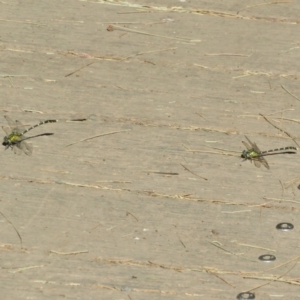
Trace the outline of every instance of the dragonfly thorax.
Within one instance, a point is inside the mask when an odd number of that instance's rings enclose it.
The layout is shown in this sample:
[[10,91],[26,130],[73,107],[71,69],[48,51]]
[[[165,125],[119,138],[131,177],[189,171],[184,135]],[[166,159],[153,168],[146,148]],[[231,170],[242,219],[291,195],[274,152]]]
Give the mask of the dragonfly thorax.
[[22,135],[23,134],[13,133],[8,136],[6,136],[4,137],[2,145],[4,146],[8,146],[8,147],[13,145],[19,142],[20,142]]
[[258,153],[253,150],[247,150],[249,151],[243,150],[242,154],[241,155],[242,158],[249,159],[255,158],[261,155],[258,154]]

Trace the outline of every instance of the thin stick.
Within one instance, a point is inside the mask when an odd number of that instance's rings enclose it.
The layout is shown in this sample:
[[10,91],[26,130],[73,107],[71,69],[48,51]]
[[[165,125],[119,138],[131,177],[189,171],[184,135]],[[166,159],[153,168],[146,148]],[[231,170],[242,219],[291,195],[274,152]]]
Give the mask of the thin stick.
[[51,253],[53,253],[61,255],[74,255],[78,254],[87,253],[90,251],[86,250],[85,250],[73,252],[61,252],[53,250],[50,250]]
[[2,1],[0,1],[2,4],[12,6],[17,6],[13,4],[9,4]]
[[9,77],[27,77],[30,75],[16,75],[4,74],[0,74],[0,77],[6,78]]
[[191,43],[197,42],[201,42],[201,40],[195,40],[184,38],[175,37],[167,36],[158,35],[152,34],[145,32],[135,30],[127,28],[120,26],[114,25],[109,25],[107,30],[110,31],[112,31],[116,29],[129,32],[141,34],[149,36],[151,36],[163,38],[177,40],[179,40],[187,42],[193,42]]
[[279,118],[282,120],[294,122],[299,124],[300,122],[300,120],[287,118]]
[[6,220],[10,225],[11,223],[11,225],[14,229],[18,236],[20,241],[21,249],[23,248],[23,244],[21,236],[16,228],[10,220],[0,211],[0,213]]
[[291,180],[284,183],[284,188],[286,189],[295,184],[300,180],[300,177],[298,177],[296,178]]
[[240,153],[241,152],[230,150],[225,149],[209,146],[207,145],[203,145],[206,147],[218,150],[230,152],[236,153]]
[[231,214],[238,213],[251,212],[251,210],[245,210],[241,211],[221,211],[221,213],[226,213]]
[[140,52],[136,54],[132,55],[129,56],[121,60],[121,61],[126,60],[133,57],[145,54],[155,53],[156,52],[161,52],[171,50],[175,50],[179,47],[174,47],[176,48],[168,48],[159,50],[155,50],[144,52]]
[[66,77],[70,76],[79,71],[86,67],[90,66],[91,64],[96,63],[94,62],[96,61],[92,62],[74,71],[64,76]]
[[100,223],[98,224],[89,230],[91,231],[95,229],[101,225],[102,227],[103,225],[104,224]]
[[274,4],[289,3],[293,3],[290,1],[276,1],[272,2],[262,3],[259,4],[247,6],[237,12],[238,15],[241,11],[248,9],[249,8],[250,8],[258,6],[267,5]]
[[271,249],[257,246],[253,245],[245,244],[241,243],[237,243],[238,245],[248,247],[259,249],[261,249],[269,251],[276,252],[276,250]]
[[234,288],[235,288],[235,286],[231,284],[224,279],[219,276],[215,273],[209,270],[206,270],[207,272],[215,276],[227,284]]
[[300,99],[287,90],[283,85],[281,85],[282,89],[283,89],[291,96],[297,100],[300,101]]
[[260,115],[270,124],[277,129],[284,133],[292,139],[299,148],[300,146],[296,141],[296,138],[294,137],[290,134],[282,129],[275,125],[262,114],[258,114]]
[[208,179],[197,174],[188,169],[187,167],[182,164],[180,164],[184,169],[196,176],[205,180],[209,180]]
[[288,202],[300,204],[300,203],[299,201],[291,200],[282,199],[274,198],[263,197],[263,199],[268,200],[275,201],[284,202]]
[[183,246],[185,248],[186,248],[185,244],[184,244],[178,234],[177,235],[179,240]]
[[281,184],[282,192],[282,197],[281,195],[282,199],[284,195],[284,188],[283,184],[281,180],[279,180],[280,186]]
[[26,112],[30,112],[34,113],[45,114],[41,111],[27,109],[21,109],[21,111]]
[[103,136],[110,135],[118,133],[130,131],[130,128],[129,130],[125,130],[112,132],[98,135],[84,139],[81,140],[67,145],[66,144],[65,148],[71,146],[80,142],[81,142],[93,139],[99,137]]
[[259,288],[267,285],[281,278],[288,273],[295,267],[298,262],[300,258],[300,257],[299,255],[298,259],[292,267],[281,275],[266,283],[256,287],[250,290],[247,291],[250,292]]
[[188,149],[185,151],[192,152],[206,153],[215,154],[229,156],[240,157],[240,155],[233,154],[227,153],[216,152],[208,151],[198,150]]
[[213,245],[223,250],[224,251],[236,256],[241,257],[247,260],[249,260],[253,262],[257,262],[257,261],[250,259],[242,255],[238,254],[235,253],[228,250],[224,248],[219,245],[217,245],[215,241],[212,242],[208,240],[206,241]]
[[278,113],[282,113],[288,111],[293,111],[296,109],[281,109],[283,110],[273,112],[273,113],[268,114],[268,116],[274,115]]
[[300,256],[298,256],[294,258],[284,263],[283,263],[278,266],[274,267],[270,269],[268,269],[268,271],[276,269],[281,267],[285,265],[290,263],[291,262],[295,260],[298,260],[300,257]]
[[39,268],[44,267],[44,265],[41,265],[37,266],[31,266],[27,267],[19,268],[18,269],[13,271],[8,271],[11,273],[23,272],[23,271],[35,268]]
[[203,119],[207,121],[207,119],[199,113],[195,113],[198,115],[203,118]]
[[139,222],[137,218],[138,217],[136,217],[131,213],[128,211],[126,211],[126,215],[130,215],[138,222]]
[[144,171],[145,173],[149,173],[163,175],[168,175],[170,176],[179,175],[179,173],[169,172],[162,172],[152,171],[148,170],[150,171]]
[[249,55],[240,54],[228,53],[205,53],[204,56],[235,56],[248,57],[252,55],[252,53]]

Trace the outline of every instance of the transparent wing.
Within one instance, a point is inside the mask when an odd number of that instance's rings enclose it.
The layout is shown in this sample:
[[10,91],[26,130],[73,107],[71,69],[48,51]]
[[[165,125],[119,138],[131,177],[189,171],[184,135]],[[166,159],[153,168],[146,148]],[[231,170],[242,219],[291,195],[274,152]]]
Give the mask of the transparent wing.
[[15,154],[20,155],[22,154],[22,151],[20,147],[20,143],[18,143],[13,146],[14,152]]
[[9,134],[11,134],[13,132],[22,134],[22,133],[25,129],[25,127],[21,122],[17,121],[13,121],[10,117],[6,116],[4,116],[11,129]]
[[251,144],[253,145],[253,148],[256,153],[261,154],[261,151],[256,144],[256,143]]
[[[270,168],[267,162],[264,158],[263,156],[260,156],[256,158],[254,162],[256,167],[260,167],[261,163],[262,164],[268,169]],[[257,147],[256,143],[253,143],[246,137],[249,142],[250,142],[252,146],[254,151],[258,154],[261,154],[262,153],[258,146]]]
[[31,156],[32,152],[32,144],[29,144],[24,141],[22,141],[16,145],[19,149],[23,150],[23,152],[27,155]]
[[6,116],[4,116],[4,117],[11,128],[12,129],[16,127],[16,122],[11,119],[10,117]]
[[[252,150],[258,154],[258,155],[262,153],[258,146],[257,147],[256,143],[251,142],[247,136],[245,136],[245,137],[249,143],[243,142],[243,143],[248,150]],[[263,156],[258,156],[254,158],[251,158],[251,160],[253,160],[256,167],[260,168],[261,164],[262,164],[268,169],[270,168],[267,162],[264,158]]]
[[12,132],[12,129],[10,127],[6,127],[2,126],[2,128],[8,137]]
[[26,129],[25,126],[19,121],[17,120],[15,121],[16,125],[14,129],[17,130],[15,131],[22,134]]
[[270,168],[267,162],[263,156],[260,156],[258,159],[260,163],[264,165],[267,169],[271,169]]
[[262,153],[261,152],[261,151],[256,144],[256,143],[251,142],[247,136],[245,136],[251,146],[251,150],[252,149],[258,154]]
[[243,141],[242,142],[247,149],[248,150],[252,150],[252,147],[247,143]]
[[251,160],[255,161],[254,162],[254,165],[259,168],[260,168],[261,164],[260,160],[256,158]]

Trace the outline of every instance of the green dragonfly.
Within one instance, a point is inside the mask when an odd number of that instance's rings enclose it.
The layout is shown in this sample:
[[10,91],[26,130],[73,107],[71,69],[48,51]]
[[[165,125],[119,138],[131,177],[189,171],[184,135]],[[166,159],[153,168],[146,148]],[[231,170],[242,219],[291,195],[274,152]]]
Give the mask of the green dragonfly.
[[242,152],[241,157],[245,160],[249,160],[254,161],[254,165],[259,168],[262,164],[268,169],[270,168],[267,162],[264,157],[265,156],[279,154],[294,154],[297,152],[297,148],[292,146],[265,151],[261,151],[256,144],[256,143],[251,142],[247,136],[245,136],[248,142],[249,143],[242,141],[242,142],[247,149]]
[[23,152],[27,155],[31,155],[32,153],[32,145],[27,143],[25,140],[33,138],[40,136],[51,135],[53,135],[53,133],[46,133],[35,135],[36,136],[26,137],[25,135],[27,132],[43,124],[50,123],[54,123],[59,121],[57,120],[50,120],[42,121],[39,123],[27,129],[26,129],[24,125],[19,121],[18,120],[14,121],[9,117],[8,116],[4,116],[6,120],[9,125],[9,127],[2,127],[6,134],[6,136],[4,137],[2,145],[5,146],[5,150],[9,148],[14,149],[14,153],[16,154],[20,154]]

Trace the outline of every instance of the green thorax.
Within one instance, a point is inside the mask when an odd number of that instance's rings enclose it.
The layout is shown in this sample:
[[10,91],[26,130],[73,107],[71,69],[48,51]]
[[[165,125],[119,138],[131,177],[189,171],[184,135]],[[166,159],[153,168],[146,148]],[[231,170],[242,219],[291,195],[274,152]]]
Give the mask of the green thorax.
[[3,144],[12,144],[16,143],[20,141],[22,137],[22,134],[15,132],[13,132],[9,135],[4,137],[4,138]]
[[258,153],[253,150],[247,150],[249,151],[244,150],[241,156],[243,158],[248,159],[255,158],[260,156],[262,155]]

